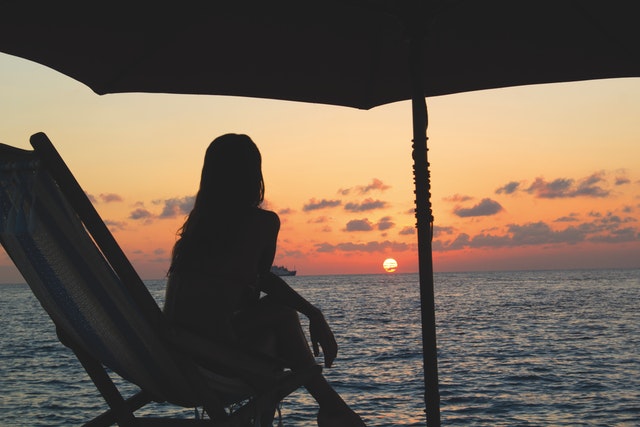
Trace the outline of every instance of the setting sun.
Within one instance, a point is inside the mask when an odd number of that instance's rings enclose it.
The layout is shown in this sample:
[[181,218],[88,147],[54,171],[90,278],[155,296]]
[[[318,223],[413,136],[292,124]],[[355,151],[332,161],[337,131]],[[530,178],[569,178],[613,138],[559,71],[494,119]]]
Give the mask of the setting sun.
[[386,272],[390,273],[395,272],[398,266],[398,264],[396,260],[392,258],[387,258],[383,263],[383,267]]

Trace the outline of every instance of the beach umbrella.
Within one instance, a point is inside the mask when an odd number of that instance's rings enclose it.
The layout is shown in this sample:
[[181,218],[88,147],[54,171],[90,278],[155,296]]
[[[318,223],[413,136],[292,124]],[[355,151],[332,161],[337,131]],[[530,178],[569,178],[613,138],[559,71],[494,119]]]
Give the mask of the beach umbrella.
[[638,22],[640,3],[635,0],[467,0],[331,0],[317,1],[265,0],[226,1],[61,3],[1,2],[0,51],[41,63],[86,84],[98,94],[132,92],[233,95],[329,104],[366,109],[395,101],[413,100],[413,153],[415,177],[427,425],[436,427],[440,422],[431,243],[433,222],[430,199],[426,133],[427,117],[425,97],[510,86],[595,79],[640,76],[640,26]]

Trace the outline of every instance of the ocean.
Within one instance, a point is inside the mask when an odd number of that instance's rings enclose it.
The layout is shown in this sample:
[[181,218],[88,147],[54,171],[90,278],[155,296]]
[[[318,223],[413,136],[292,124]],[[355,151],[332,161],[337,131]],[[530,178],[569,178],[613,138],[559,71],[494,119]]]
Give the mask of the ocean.
[[[640,426],[640,270],[529,271],[511,272],[437,273],[435,278],[442,426]],[[418,275],[414,274],[383,275],[303,276],[285,278],[296,290],[323,310],[340,344],[338,359],[325,373],[331,383],[370,426],[425,426]],[[53,325],[26,285],[0,285],[0,426],[78,426],[105,409],[105,404],[71,352],[57,341]],[[302,389],[283,401],[282,412],[284,426],[315,426],[316,405]],[[188,418],[192,411],[157,404],[144,413],[176,412]],[[151,292],[161,304],[165,281],[146,281]]]

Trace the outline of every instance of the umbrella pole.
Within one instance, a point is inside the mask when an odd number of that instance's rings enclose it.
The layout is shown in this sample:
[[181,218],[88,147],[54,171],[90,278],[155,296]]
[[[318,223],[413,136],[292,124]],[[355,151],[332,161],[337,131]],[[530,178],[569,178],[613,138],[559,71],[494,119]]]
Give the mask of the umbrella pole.
[[411,42],[411,54],[410,61],[412,88],[413,140],[412,152],[416,200],[416,209],[419,261],[419,272],[421,307],[422,335],[425,391],[424,395],[427,421],[427,427],[437,427],[441,426],[440,413],[440,401],[438,377],[434,292],[434,283],[432,254],[433,218],[431,204],[429,164],[427,154],[427,136],[428,116],[422,81],[422,38],[413,36]]

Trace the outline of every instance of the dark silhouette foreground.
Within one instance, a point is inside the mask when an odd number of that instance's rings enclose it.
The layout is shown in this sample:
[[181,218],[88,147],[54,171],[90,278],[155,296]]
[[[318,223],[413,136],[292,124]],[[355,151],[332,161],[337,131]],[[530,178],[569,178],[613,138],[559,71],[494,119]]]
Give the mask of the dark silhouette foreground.
[[[337,342],[321,311],[308,302],[279,277],[269,271],[275,255],[280,222],[277,214],[260,208],[264,198],[264,182],[261,169],[261,155],[253,141],[246,135],[226,134],[215,139],[206,151],[200,186],[193,209],[179,232],[179,237],[174,247],[167,288],[165,311],[172,321],[199,334],[218,340],[222,339],[271,354],[283,360],[288,368],[295,372],[314,366],[321,347],[326,368],[331,367],[337,354]],[[348,406],[319,372],[303,385],[319,404],[318,425],[323,427],[364,426],[363,421]],[[312,353],[301,325],[298,312],[309,318]]]

